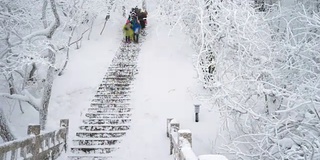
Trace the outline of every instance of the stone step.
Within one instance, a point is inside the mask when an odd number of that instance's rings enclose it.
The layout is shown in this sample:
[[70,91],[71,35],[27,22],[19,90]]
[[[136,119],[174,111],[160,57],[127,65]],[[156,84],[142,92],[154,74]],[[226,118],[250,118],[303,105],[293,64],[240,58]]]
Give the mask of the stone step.
[[122,79],[104,79],[103,78],[102,83],[109,84],[129,84],[133,81],[132,80]]
[[[108,119],[112,120],[119,119],[130,119],[130,117],[126,118],[87,118],[90,119],[96,120],[99,119]],[[86,119],[86,118],[85,117],[85,119]]]
[[[108,93],[108,92],[123,91],[132,91],[132,88],[130,87],[109,87],[99,86],[97,91],[103,91]],[[117,93],[116,95],[118,95]]]
[[124,52],[120,55],[116,56],[116,58],[126,57],[130,58],[132,57],[136,57],[139,55],[137,53],[131,52],[129,51],[135,51],[130,48],[127,48],[125,51],[127,52]]
[[131,69],[129,70],[111,70],[107,71],[104,77],[107,78],[108,75],[117,76],[121,76],[119,77],[124,76],[132,76],[134,72],[135,71]]
[[115,112],[120,113],[124,113],[129,112],[133,109],[131,108],[121,108],[111,107],[105,108],[93,107],[89,107],[88,110],[89,113],[113,113]]
[[126,68],[115,66],[114,67],[112,63],[110,67],[109,65],[107,72],[110,68],[110,70],[127,70],[132,68],[130,67],[126,67]]
[[84,119],[82,120],[84,124],[99,124],[97,125],[106,124],[127,124],[131,122],[131,119],[130,118],[126,118],[124,119]]
[[99,90],[95,93],[97,94],[112,95],[121,95],[130,96],[130,93],[133,91],[111,91]]
[[127,99],[127,98],[131,96],[129,95],[114,95],[108,94],[110,95],[101,94],[97,94],[93,97],[98,98],[108,99],[106,98],[113,99],[117,99],[115,98],[120,99],[122,98],[123,99]]
[[129,103],[110,103],[106,104],[100,103],[91,103],[92,108],[93,107],[95,106],[108,107],[127,107],[131,104]]
[[115,56],[115,59],[122,59],[126,60],[130,62],[130,61],[133,62],[134,62],[135,59],[139,57],[138,56],[137,54],[134,54],[126,52],[123,54]]
[[126,131],[78,131],[77,133],[76,131],[76,136],[80,138],[90,138],[88,137],[93,138],[112,138],[121,137],[125,135],[126,133]]
[[134,74],[132,73],[123,73],[113,72],[110,72],[106,73],[106,74],[104,78],[115,77],[122,77],[120,78],[124,77],[129,78],[133,78]]
[[123,80],[122,81],[126,80],[127,81],[131,81],[133,78],[133,76],[107,76],[109,77],[104,77],[103,80],[121,80],[119,81]]
[[[94,101],[102,101],[100,100],[106,101],[129,101],[132,99],[128,98],[109,98],[107,97],[111,95],[106,95],[104,96],[96,97],[91,100]],[[115,102],[115,103],[119,103],[120,102]],[[129,95],[126,96],[129,97]],[[107,98],[104,98],[105,97]],[[121,102],[122,103],[124,102]]]
[[114,67],[109,67],[107,71],[108,72],[118,72],[116,71],[125,72],[135,72],[138,70],[135,68],[131,68],[133,67],[128,68],[124,68]]
[[101,125],[97,126],[99,125],[94,126],[90,125],[85,125],[79,126],[79,129],[85,131],[116,131],[120,130],[122,131],[130,129],[130,126],[124,124],[122,125],[115,126],[105,125]]
[[96,94],[100,94],[111,95],[131,95],[129,94],[133,92],[130,90],[116,90],[110,91],[112,90],[99,89],[101,90],[97,90]]
[[99,145],[114,145],[120,142],[121,139],[117,138],[119,139],[106,139],[104,140],[100,138],[101,139],[81,139],[83,140],[76,139],[72,140],[72,142],[73,146],[84,145],[88,146]]
[[96,95],[100,95],[113,96],[118,96],[116,97],[123,96],[130,96],[130,93],[133,91],[129,90],[113,90],[115,91],[109,90],[98,90],[96,93]]
[[110,94],[116,94],[114,95],[125,94],[133,92],[131,90],[126,88],[124,90],[123,88],[121,89],[122,88],[114,89],[103,87],[99,87],[97,91],[98,92],[103,92],[107,94],[109,93]]
[[129,68],[115,69],[109,68],[107,72],[106,71],[106,75],[109,74],[115,73],[126,74],[134,74],[138,72],[139,71],[135,68]]
[[[80,125],[80,127],[93,127],[98,128],[113,127],[130,127],[129,124],[104,124],[106,125],[98,124],[83,124],[85,125]],[[100,130],[95,130],[98,131]],[[111,131],[113,130],[108,130]]]
[[89,137],[87,138],[75,138],[72,140],[121,140],[124,138],[120,137],[116,137],[104,138],[93,138]]
[[[100,91],[102,90],[98,91],[97,90],[96,95],[101,95],[116,96],[130,96],[130,93],[133,91],[128,92],[130,91],[125,92],[123,91],[111,91],[114,93],[112,93],[109,91]],[[119,93],[116,93],[117,92]]]
[[112,158],[114,157],[110,156],[110,154],[75,154],[71,155],[68,155],[68,160],[112,160]]
[[84,146],[73,146],[69,147],[72,149],[70,149],[71,153],[78,154],[103,154],[110,153],[115,150],[119,148],[117,147],[110,146],[106,145],[102,145],[90,146],[82,145]]
[[124,69],[133,69],[137,67],[137,64],[130,64],[124,65],[123,62],[117,62],[110,65],[113,67],[122,67]]
[[113,59],[111,65],[111,66],[118,67],[127,68],[131,68],[137,66],[137,61],[128,61],[121,59]]
[[109,69],[105,72],[108,73],[117,73],[124,74],[122,73],[128,74],[126,73],[131,73],[135,72],[135,69],[131,68],[116,68],[118,69],[112,68],[107,68]]
[[112,84],[105,83],[101,83],[98,88],[99,89],[105,88],[106,89],[121,90],[128,90],[134,87],[129,86],[132,85],[127,83],[127,86],[122,85],[124,86],[116,86]]
[[89,118],[127,118],[131,117],[132,114],[126,113],[86,113],[85,116]]
[[95,98],[97,99],[92,99],[92,102],[97,103],[124,103],[130,101],[130,99],[107,99]]
[[[124,80],[119,80],[120,82],[118,83],[112,81],[116,81],[113,79],[106,79],[109,77],[106,77],[101,80],[103,81],[108,81],[113,83],[109,83],[109,84],[109,85],[114,84],[118,84],[118,85],[122,84],[120,85],[126,84],[131,85],[131,81],[129,80],[126,81],[128,83],[120,83],[122,82],[120,81],[124,81]],[[108,84],[108,83],[102,83],[101,84],[105,85],[103,84]],[[123,86],[119,86],[121,87]]]
[[111,66],[115,67],[128,68],[132,68],[137,66],[137,64],[127,64],[123,62],[118,62],[120,63],[112,63]]
[[105,87],[106,87],[110,88],[108,87],[113,87],[126,88],[126,87],[129,88],[131,88],[129,87],[133,84],[129,83],[128,84],[120,83],[113,83],[111,84],[103,83],[99,85]]
[[117,108],[124,108],[129,106],[131,104],[129,103],[107,103],[109,104],[102,103],[98,103],[94,102],[96,103],[91,103],[91,107],[94,108],[108,108],[112,107]]

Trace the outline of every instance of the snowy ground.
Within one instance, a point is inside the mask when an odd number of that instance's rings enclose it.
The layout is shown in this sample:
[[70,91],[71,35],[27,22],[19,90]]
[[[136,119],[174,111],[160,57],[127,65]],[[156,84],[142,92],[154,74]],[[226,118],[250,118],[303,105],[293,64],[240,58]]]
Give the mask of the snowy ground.
[[[152,18],[150,18],[148,27],[146,40],[142,45],[138,63],[139,73],[136,78],[132,95],[132,102],[133,112],[131,128],[120,145],[120,149],[113,153],[116,160],[126,160],[130,159],[139,160],[160,160],[173,159],[169,155],[169,142],[166,136],[166,119],[171,117],[177,119],[180,123],[182,129],[191,129],[193,136],[193,148],[197,155],[212,153],[214,138],[217,133],[219,124],[218,119],[218,113],[214,112],[205,105],[201,106],[200,120],[199,124],[194,122],[194,109],[193,105],[196,101],[192,95],[202,90],[197,83],[196,72],[193,67],[191,57],[194,52],[188,44],[183,33],[176,31],[172,32],[172,36],[168,36],[169,28]],[[69,139],[73,137],[80,121],[81,113],[88,107],[93,96],[106,71],[106,70],[119,46],[122,37],[121,30],[121,23],[115,19],[111,19],[103,36],[100,36],[96,33],[91,41],[86,42],[84,46],[80,50],[74,51],[67,69],[64,75],[56,79],[54,83],[49,120],[49,128],[57,128],[59,119],[64,118],[69,118],[71,123]],[[98,28],[103,26],[99,24]]]

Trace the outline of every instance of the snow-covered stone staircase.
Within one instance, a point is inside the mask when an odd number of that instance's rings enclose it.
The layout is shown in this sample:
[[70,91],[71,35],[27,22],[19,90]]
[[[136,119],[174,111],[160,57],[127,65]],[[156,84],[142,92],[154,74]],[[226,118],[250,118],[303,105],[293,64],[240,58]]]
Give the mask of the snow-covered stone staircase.
[[138,73],[137,66],[137,59],[140,48],[140,44],[123,44],[115,56],[110,67],[109,67],[105,76],[102,81],[90,106],[85,114],[86,118],[82,120],[82,124],[79,128],[79,132],[76,132],[76,136],[69,145],[71,154],[69,155],[69,159],[76,160],[108,160],[112,158],[112,152],[119,148],[119,144],[122,138],[130,128],[132,109],[130,106],[130,94],[132,87],[131,83],[134,79],[134,75]]

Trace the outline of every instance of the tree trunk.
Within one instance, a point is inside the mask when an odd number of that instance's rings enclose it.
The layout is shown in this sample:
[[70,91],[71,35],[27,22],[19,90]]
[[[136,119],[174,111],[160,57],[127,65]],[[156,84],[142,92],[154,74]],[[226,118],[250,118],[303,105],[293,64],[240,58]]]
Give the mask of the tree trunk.
[[44,131],[47,120],[48,111],[49,103],[51,96],[52,87],[55,73],[55,69],[53,66],[55,63],[55,53],[51,50],[49,48],[49,59],[50,65],[48,71],[47,70],[46,80],[43,93],[42,102],[42,107],[40,110],[39,114],[39,118],[41,129],[42,131],[43,129]]
[[[8,81],[9,87],[10,95],[17,94],[17,92],[14,85],[14,79],[12,74],[11,73],[9,79],[8,77]],[[24,112],[22,108],[21,101],[17,99],[18,101],[21,112],[21,113],[25,113]]]
[[2,109],[0,107],[0,135],[3,140],[3,141],[7,142],[10,141],[15,140],[15,138],[10,129],[8,124],[6,120],[6,118]]
[[73,37],[74,33],[76,29],[76,27],[75,25],[72,29],[72,31],[70,35],[68,40],[68,44],[66,54],[66,59],[64,64],[62,68],[58,74],[60,76],[61,76],[66,68],[69,61],[69,50],[70,52],[71,41]]
[[[55,69],[54,67],[55,61],[56,59],[54,51],[53,53],[54,48],[55,47],[51,45],[50,47],[52,48],[48,49],[49,55],[49,68],[47,72],[45,86],[44,84],[44,89],[41,103],[41,107],[39,110],[39,119],[41,130],[44,130],[46,126],[48,111],[49,103],[51,96],[52,87],[55,73]],[[50,3],[53,14],[55,18],[55,21],[54,21],[52,26],[51,27],[48,36],[47,34],[47,39],[50,41],[53,35],[56,30],[60,25],[60,19],[57,10],[55,2],[55,0],[50,0]]]
[[32,63],[32,68],[29,74],[28,81],[34,81],[34,74],[37,68],[35,63]]

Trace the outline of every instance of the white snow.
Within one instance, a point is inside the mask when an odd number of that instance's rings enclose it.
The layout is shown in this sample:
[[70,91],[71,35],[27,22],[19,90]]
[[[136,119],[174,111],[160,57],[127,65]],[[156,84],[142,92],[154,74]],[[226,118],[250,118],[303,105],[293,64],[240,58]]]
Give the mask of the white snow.
[[[134,109],[133,112],[131,127],[127,134],[119,145],[120,149],[113,153],[114,160],[125,160],[129,159],[142,160],[161,160],[172,159],[173,157],[169,155],[169,140],[166,136],[166,126],[167,118],[175,118],[180,124],[180,129],[189,129],[192,133],[193,142],[192,147],[196,155],[206,154],[210,154],[214,149],[215,136],[217,135],[219,124],[219,115],[217,109],[207,104],[201,104],[200,119],[198,123],[194,122],[194,104],[200,101],[193,96],[203,90],[197,79],[197,74],[192,63],[192,56],[195,52],[188,43],[187,36],[179,30],[172,31],[170,36],[168,36],[170,27],[159,21],[150,13],[147,30],[148,34],[141,47],[138,64],[139,72],[134,82],[134,87],[131,99],[131,104]],[[109,21],[102,36],[99,35],[103,25],[103,16],[96,25],[90,41],[85,40],[81,49],[72,51],[70,57],[69,63],[63,75],[55,79],[50,103],[48,121],[48,130],[58,129],[59,125],[59,121],[66,118],[70,120],[69,140],[73,139],[80,123],[82,115],[89,106],[99,85],[119,46],[122,38],[122,26],[125,21],[122,17],[113,16]],[[66,159],[67,154],[63,154],[60,159]]]
[[199,155],[199,160],[228,160],[225,156],[221,155],[201,155],[200,157]]

